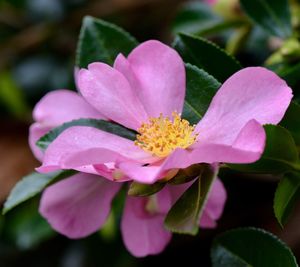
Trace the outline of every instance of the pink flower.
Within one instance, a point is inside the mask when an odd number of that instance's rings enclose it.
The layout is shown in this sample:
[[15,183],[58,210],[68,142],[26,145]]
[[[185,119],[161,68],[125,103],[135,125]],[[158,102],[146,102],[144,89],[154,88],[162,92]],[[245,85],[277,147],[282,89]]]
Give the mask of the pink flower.
[[[38,171],[46,172],[62,169],[74,169],[82,172],[47,188],[42,196],[40,212],[57,231],[72,238],[79,238],[93,233],[103,225],[109,213],[111,202],[122,184],[111,181],[122,181],[133,180],[144,183],[153,183],[178,169],[187,167],[196,163],[250,163],[259,159],[264,149],[265,141],[265,133],[262,125],[269,123],[277,124],[282,118],[291,100],[292,94],[286,83],[273,73],[263,68],[247,68],[238,72],[228,79],[219,90],[202,120],[194,128],[179,116],[183,108],[185,92],[185,70],[182,60],[176,51],[156,41],[148,41],[139,46],[126,58],[122,55],[118,56],[113,67],[100,63],[90,64],[88,69],[80,70],[76,78],[78,86],[83,97],[69,91],[59,91],[48,94],[37,106],[34,113],[36,122],[31,128],[30,142],[35,153],[44,162]],[[175,199],[172,195],[176,188],[168,186],[151,198],[136,198],[128,197],[121,225],[124,242],[131,253],[137,256],[159,253],[169,241],[171,235],[163,227],[162,221]],[[50,129],[66,121],[79,118],[102,118],[107,119],[139,132],[136,142],[90,127],[72,127],[66,130],[50,144],[44,156],[38,152],[33,144],[42,135]],[[221,214],[226,197],[222,184],[217,180],[214,185],[201,220],[201,226],[213,227]],[[149,209],[149,201],[156,201],[153,209]],[[183,192],[184,186],[179,191]]]
[[156,41],[148,41],[135,48],[127,59],[122,55],[118,56],[113,67],[100,63],[91,63],[88,68],[79,71],[77,80],[80,91],[85,100],[104,117],[115,122],[139,132],[136,142],[90,127],[72,127],[66,130],[51,143],[46,151],[42,166],[38,170],[43,173],[60,169],[89,169],[100,170],[102,175],[111,180],[114,175],[108,175],[102,172],[105,167],[108,172],[117,170],[117,178],[130,179],[143,183],[153,183],[167,175],[170,170],[188,167],[193,164],[225,162],[230,163],[251,163],[259,159],[264,149],[265,141],[265,134],[262,124],[277,124],[282,118],[292,98],[292,92],[285,82],[272,72],[260,67],[246,68],[236,73],[225,82],[214,97],[206,114],[195,127],[190,126],[187,121],[181,119],[178,114],[182,112],[185,94],[185,71],[183,62],[176,51]]
[[[139,257],[151,254],[156,254],[161,252],[169,242],[171,238],[171,233],[165,229],[163,223],[166,215],[170,208],[191,184],[191,183],[178,186],[167,186],[157,194],[148,198],[136,197],[127,197],[125,205],[124,213],[121,224],[122,236],[127,249],[135,256]],[[216,228],[216,221],[222,214],[226,198],[226,192],[221,181],[217,179],[209,193],[209,197],[200,221],[199,226],[203,228]]]
[[[84,171],[89,173],[79,173],[47,188],[43,194],[40,205],[40,212],[48,221],[54,229],[70,238],[79,238],[87,236],[101,228],[105,222],[110,212],[111,202],[121,187],[121,183],[111,182],[99,176],[99,169],[103,174],[103,170],[108,169],[104,166],[95,168],[82,167]],[[139,257],[159,253],[164,249],[171,239],[171,233],[164,229],[163,221],[169,209],[190,184],[179,186],[167,186],[159,193],[149,198],[127,197],[121,228],[125,245],[132,254]],[[29,140],[32,150],[38,159],[42,161],[44,155],[35,145],[36,141],[54,127],[58,126],[65,122],[81,118],[88,118],[105,119],[103,115],[86,102],[84,98],[71,91],[65,90],[59,90],[47,94],[35,107],[33,115],[36,122],[31,126]],[[216,226],[216,220],[221,216],[226,198],[226,192],[220,180],[217,180],[214,184],[199,225],[204,228],[211,228]],[[107,170],[106,175],[109,179],[113,179],[111,170]],[[148,209],[151,203],[151,210]]]
[[[99,230],[105,222],[110,212],[111,202],[121,187],[121,183],[111,182],[97,175],[80,173],[48,187],[44,192],[40,204],[40,212],[48,221],[52,227],[62,234],[72,238],[79,238],[87,236]],[[128,250],[137,257],[160,253],[164,249],[171,239],[171,233],[164,229],[163,224],[164,217],[170,208],[190,184],[179,186],[168,186],[156,195],[149,198],[128,197],[126,203],[121,226],[124,242]],[[42,161],[44,154],[34,145],[38,139],[53,128],[67,121],[82,118],[104,118],[91,107],[76,93],[66,90],[57,90],[46,95],[36,106],[33,113],[34,118],[37,122],[32,125],[30,129],[29,142],[32,150],[38,159]],[[216,221],[222,214],[226,198],[226,192],[220,180],[217,179],[211,191],[199,225],[203,228],[211,228],[216,227]],[[149,203],[155,201],[157,199],[157,209],[149,211]]]
[[[105,222],[110,210],[111,202],[114,196],[120,188],[120,183],[111,182],[94,175],[81,173],[69,178],[65,179],[47,188],[43,194],[40,204],[40,212],[48,221],[54,229],[70,238],[79,238],[87,236],[101,228]],[[164,228],[163,220],[171,207],[190,184],[176,186],[167,186],[158,193],[149,197],[127,197],[121,224],[121,230],[123,239],[126,247],[130,253],[137,257],[141,257],[162,252],[171,239],[171,233]],[[217,178],[209,194],[209,197],[199,225],[204,228],[212,228],[216,227],[216,220],[221,216],[226,198],[226,192],[220,180]]]

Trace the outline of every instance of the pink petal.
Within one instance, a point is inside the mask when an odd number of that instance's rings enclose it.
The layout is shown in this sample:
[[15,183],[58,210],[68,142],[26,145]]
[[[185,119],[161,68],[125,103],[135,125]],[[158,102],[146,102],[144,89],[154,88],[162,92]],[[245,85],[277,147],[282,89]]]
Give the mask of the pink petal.
[[235,163],[249,163],[257,161],[261,156],[264,149],[266,136],[263,128],[259,123],[254,120],[248,122],[234,141],[232,145],[228,145],[209,143],[199,143],[194,149],[177,149],[163,161],[154,165],[144,166],[136,162],[121,162],[118,166],[127,176],[139,182],[151,184],[162,178],[169,169],[186,168],[193,164],[200,163],[216,163],[220,162]]
[[118,168],[129,177],[135,181],[146,184],[152,184],[156,182],[160,178],[161,169],[162,171],[162,166],[145,166],[142,164],[135,162],[121,162],[118,164]]
[[100,113],[91,106],[80,96],[76,93],[68,90],[57,90],[49,93],[40,100],[35,107],[33,112],[33,116],[35,120],[45,126],[55,127],[65,122],[81,118],[92,118],[101,119],[104,117]]
[[116,59],[114,63],[114,68],[120,72],[125,76],[128,81],[131,87],[134,92],[139,98],[142,103],[143,103],[143,99],[141,98],[140,97],[141,90],[141,86],[137,77],[133,71],[129,61],[125,58],[123,54],[119,54]]
[[137,93],[140,100],[149,116],[157,117],[162,113],[166,116],[171,116],[173,111],[182,112],[185,94],[185,70],[183,61],[175,50],[157,41],[147,41],[135,48],[128,57],[128,62],[124,57],[120,56],[116,59],[115,67],[125,75]]
[[207,214],[205,210],[204,209],[202,216],[201,214],[200,223],[200,227],[202,228],[206,228],[210,229],[218,227],[217,226],[217,224],[215,220],[214,220]]
[[200,227],[207,228],[215,228],[217,224],[216,225],[216,220],[218,220],[221,216],[223,212],[227,196],[227,194],[223,184],[220,179],[216,179],[209,193],[207,202],[202,216],[200,222]]
[[140,127],[141,123],[147,120],[147,115],[137,96],[122,73],[103,63],[93,63],[88,66],[88,69],[81,69],[77,77],[77,83],[81,93],[88,102],[108,118],[129,128],[136,129]]
[[67,169],[89,165],[114,162],[118,160],[122,160],[126,159],[137,160],[141,162],[147,161],[149,158],[149,154],[148,154],[136,146],[135,146],[133,142],[129,140],[110,133],[105,132],[95,128],[78,126],[69,128],[62,133],[50,144],[45,153],[43,164],[38,170],[41,172],[47,172],[63,168]]
[[[43,161],[44,153],[36,144],[37,141],[44,135],[52,129],[51,127],[43,126],[43,125],[39,123],[35,123],[30,126],[29,135],[29,144],[32,151],[34,155],[39,161]],[[94,174],[99,174],[99,172],[91,165],[89,166],[83,166],[76,168],[76,170],[87,173]],[[111,175],[108,175],[108,177],[111,181]],[[100,174],[102,177],[103,175]]]
[[103,116],[86,102],[83,98],[74,92],[67,90],[57,90],[49,93],[40,100],[35,107],[33,112],[33,116],[36,121],[30,128],[29,135],[29,144],[36,158],[41,161],[43,157],[42,151],[36,146],[36,142],[44,135],[53,128],[59,126],[65,122],[70,121],[75,119],[86,118],[92,118],[103,119]]
[[40,161],[42,161],[43,157],[43,153],[41,149],[38,146],[37,148],[36,142],[44,135],[49,131],[51,130],[51,127],[44,126],[39,123],[35,123],[31,125],[29,131],[29,144],[32,151],[35,157]]
[[146,206],[148,198],[144,197],[127,197],[123,217],[121,223],[121,229],[124,243],[128,251],[136,257],[143,257],[149,255],[157,254],[163,251],[171,238],[171,233],[164,228],[164,221],[165,215],[170,206],[170,198],[168,190],[163,190],[156,194],[158,206],[162,209],[157,213],[151,214],[146,210]]
[[39,211],[42,215],[56,231],[70,238],[79,238],[87,236],[97,231],[105,222],[110,210],[112,200],[120,188],[120,184],[110,182],[98,176],[89,175],[80,173],[75,175],[70,178],[65,179],[47,188],[44,192],[41,199]]
[[255,119],[261,124],[278,124],[283,117],[292,97],[292,92],[285,81],[272,72],[264,68],[258,67],[250,67],[237,72],[226,81],[219,90],[213,99],[204,117],[197,125],[196,130],[199,134],[199,144],[204,142],[231,145],[237,137],[241,130],[249,120]]

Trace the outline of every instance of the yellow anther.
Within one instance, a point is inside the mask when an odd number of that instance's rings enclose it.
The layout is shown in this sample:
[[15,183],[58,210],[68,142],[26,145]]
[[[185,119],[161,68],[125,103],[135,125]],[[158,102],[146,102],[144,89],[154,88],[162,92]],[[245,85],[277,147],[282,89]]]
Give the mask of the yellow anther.
[[172,115],[173,119],[165,117],[161,114],[158,118],[150,118],[148,123],[143,123],[138,130],[139,133],[135,142],[135,144],[147,152],[159,157],[164,157],[168,156],[171,152],[177,148],[182,148],[184,149],[195,143],[198,134],[194,134],[194,130],[195,126],[191,126],[187,120],[181,118],[177,112],[173,112]]

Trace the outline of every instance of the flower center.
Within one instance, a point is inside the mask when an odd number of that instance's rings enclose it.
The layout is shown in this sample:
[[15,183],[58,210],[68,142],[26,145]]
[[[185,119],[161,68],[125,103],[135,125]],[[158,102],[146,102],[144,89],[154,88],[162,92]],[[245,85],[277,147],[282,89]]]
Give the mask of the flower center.
[[196,142],[197,134],[193,134],[195,126],[191,126],[187,120],[181,118],[177,112],[173,112],[172,115],[173,119],[165,117],[161,114],[158,118],[150,118],[148,123],[143,123],[138,130],[139,133],[135,142],[135,144],[141,148],[145,151],[159,157],[164,157],[168,156],[171,152],[177,148],[182,148],[184,149]]

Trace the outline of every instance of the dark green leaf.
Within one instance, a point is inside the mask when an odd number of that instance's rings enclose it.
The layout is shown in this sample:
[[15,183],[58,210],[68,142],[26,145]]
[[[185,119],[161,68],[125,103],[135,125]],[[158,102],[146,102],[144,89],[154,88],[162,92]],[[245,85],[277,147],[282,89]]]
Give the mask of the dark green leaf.
[[211,249],[212,265],[214,267],[265,267],[269,266],[276,267],[296,267],[298,266],[295,258],[290,249],[280,240],[272,234],[260,229],[250,228],[245,228],[241,229],[237,229],[226,232],[215,238]]
[[[297,65],[287,67],[279,73],[277,74],[281,77],[291,86],[294,86],[299,84],[300,80],[300,63],[296,64]],[[300,93],[296,92],[294,93],[298,93],[298,94]]]
[[107,132],[112,133],[117,135],[131,140],[135,140],[136,136],[135,132],[126,128],[122,126],[108,121],[93,119],[77,119],[79,120],[75,120],[68,122],[67,122],[53,129],[46,134],[37,141],[37,146],[41,148],[42,149],[46,149],[50,143],[54,141],[57,137],[59,135],[65,130],[71,127],[76,126],[84,126],[97,128]]
[[206,165],[199,177],[187,190],[178,200],[170,210],[166,217],[165,222],[165,227],[172,232],[190,234],[194,235],[197,234],[199,226],[199,221],[203,211],[207,198],[209,192],[212,184],[216,177],[217,173],[217,169],[213,168],[212,166]]
[[89,63],[98,61],[106,63],[112,65],[116,57],[120,53],[126,55],[134,48],[136,47],[137,43],[135,39],[122,29],[112,24],[99,19],[94,18],[89,16],[86,16],[83,21],[78,44],[77,49],[76,66],[83,68],[87,67]]
[[138,196],[142,197],[145,196],[149,196],[156,193],[162,189],[165,185],[165,183],[159,182],[152,184],[141,184],[136,182],[132,182],[130,186],[128,191],[128,195],[133,196]]
[[287,221],[289,216],[293,209],[295,203],[298,198],[299,198],[300,194],[300,174],[292,173],[290,173],[285,175],[283,179],[279,182],[275,195],[274,202],[274,209],[275,215],[277,219],[281,226],[283,226]]
[[234,19],[236,20],[227,20],[219,22],[215,22],[217,23],[211,25],[208,27],[199,29],[199,31],[193,34],[200,36],[208,36],[213,35],[226,31],[234,29],[238,29],[240,27],[247,25],[244,20],[238,20]]
[[184,60],[186,62],[196,66],[201,69],[207,72],[218,80],[222,83],[234,73],[241,69],[241,65],[231,56],[229,55],[223,50],[211,42],[205,39],[198,37],[181,33],[177,37],[174,44],[175,49],[177,50]]
[[206,164],[195,164],[185,169],[180,169],[178,172],[172,179],[168,180],[168,183],[172,185],[177,185],[189,182],[193,180],[199,176],[199,173],[200,175],[205,167],[206,169]]
[[55,233],[45,219],[41,217],[38,211],[39,199],[33,198],[28,201],[22,205],[18,206],[12,211],[8,214],[6,214],[5,219],[4,238],[9,240],[22,250],[26,250],[31,249],[46,240],[50,239]]
[[284,127],[289,130],[292,135],[294,139],[296,144],[299,146],[300,144],[300,105],[295,102],[292,102],[289,107],[283,119],[280,124]]
[[47,186],[56,180],[68,177],[74,174],[74,171],[60,171],[58,172],[50,173],[46,174],[42,174],[34,172],[26,176],[15,185],[5,203],[4,202],[3,215],[10,210],[15,207],[38,194]]
[[291,21],[291,17],[288,0],[241,0],[241,4],[243,9],[252,20],[260,26],[267,32],[274,35],[284,38],[291,36],[292,32]]
[[[289,66],[284,66],[281,70],[276,73],[281,77],[292,87],[299,84],[300,80],[300,74],[299,76],[300,70],[300,63],[298,63],[292,66],[288,65]],[[295,93],[297,93],[296,91]]]
[[291,135],[287,130],[280,126],[270,125],[264,126],[266,133],[267,137],[265,150],[260,160],[252,164],[242,164],[236,165],[230,164],[229,166],[234,169],[247,172],[265,173],[269,174],[270,173],[283,173],[287,171],[298,169],[300,168],[298,161],[298,154],[297,150],[296,145]]
[[190,64],[186,64],[186,73],[187,85],[185,103],[183,113],[183,118],[186,118],[189,122],[193,124],[197,123],[202,118],[206,111],[213,97],[221,85],[216,79],[203,70],[197,67]]

